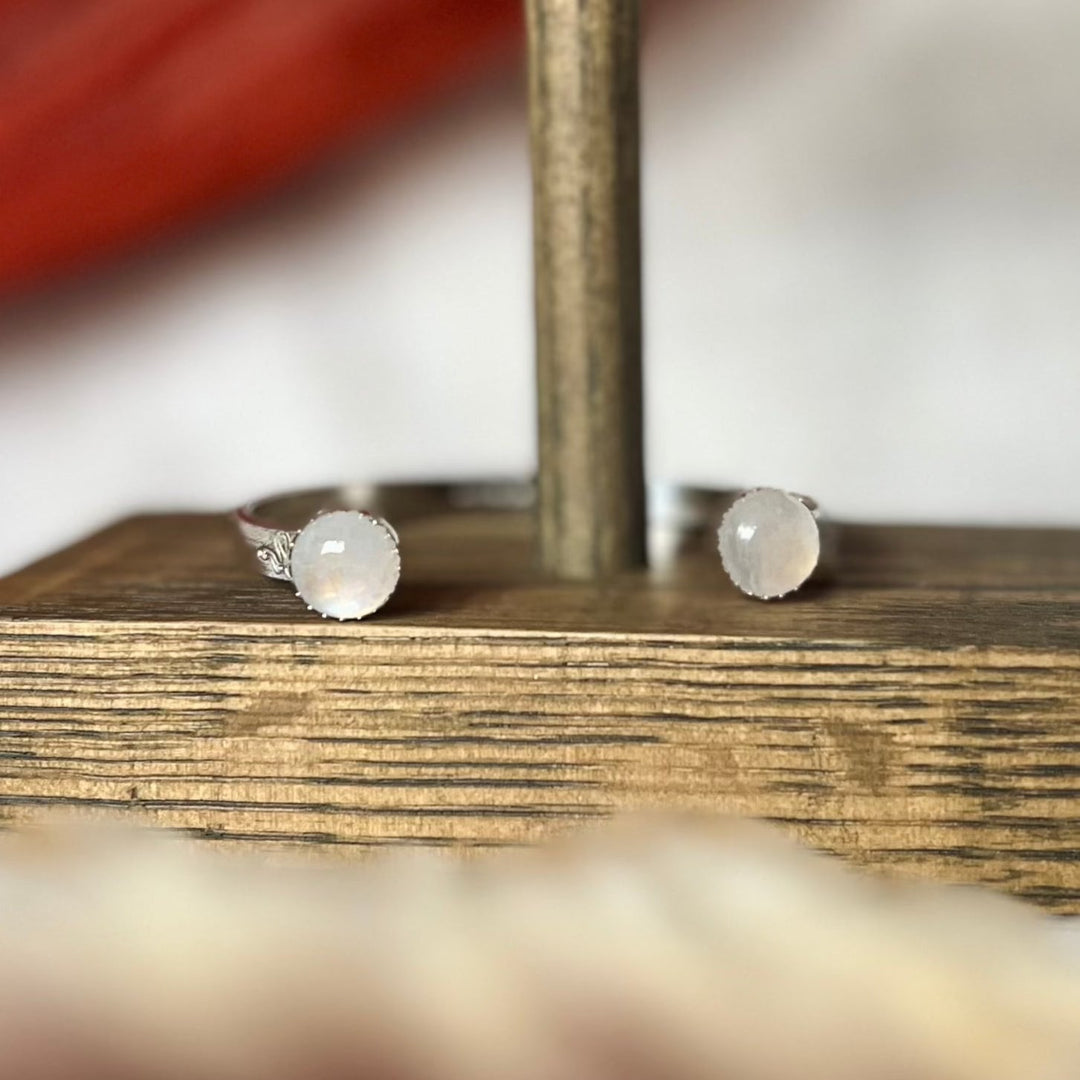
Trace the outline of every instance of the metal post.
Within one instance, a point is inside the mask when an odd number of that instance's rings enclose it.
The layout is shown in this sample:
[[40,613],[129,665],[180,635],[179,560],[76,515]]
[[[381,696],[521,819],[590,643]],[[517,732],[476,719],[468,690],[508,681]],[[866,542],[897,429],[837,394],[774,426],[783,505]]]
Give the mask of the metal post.
[[645,563],[645,528],[642,417],[638,54],[639,0],[526,0],[534,199],[535,291],[539,421],[539,543],[544,568],[562,579],[593,580]]

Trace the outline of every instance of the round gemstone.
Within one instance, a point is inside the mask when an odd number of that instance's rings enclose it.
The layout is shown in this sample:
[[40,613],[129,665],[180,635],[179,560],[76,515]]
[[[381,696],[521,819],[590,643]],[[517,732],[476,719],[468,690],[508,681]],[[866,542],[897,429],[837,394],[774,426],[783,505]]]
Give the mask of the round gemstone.
[[334,511],[320,515],[303,528],[293,546],[290,565],[292,579],[299,595],[312,609],[335,619],[359,619],[379,609],[394,592],[400,573],[400,559],[395,536],[387,524],[372,516],[358,511]]
[[718,545],[724,568],[736,586],[747,594],[762,599],[777,598],[798,589],[812,574],[820,559],[821,545],[818,524],[811,510],[797,496],[775,489],[758,489],[740,496],[724,516],[718,535]]

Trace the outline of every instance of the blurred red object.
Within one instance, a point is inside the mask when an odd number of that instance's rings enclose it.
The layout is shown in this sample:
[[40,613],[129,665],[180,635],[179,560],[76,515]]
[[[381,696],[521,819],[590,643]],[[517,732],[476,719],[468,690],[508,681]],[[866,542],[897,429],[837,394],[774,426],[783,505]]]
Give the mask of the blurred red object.
[[124,251],[273,186],[337,143],[374,133],[404,113],[512,52],[520,36],[520,0],[0,0],[0,293],[17,291]]

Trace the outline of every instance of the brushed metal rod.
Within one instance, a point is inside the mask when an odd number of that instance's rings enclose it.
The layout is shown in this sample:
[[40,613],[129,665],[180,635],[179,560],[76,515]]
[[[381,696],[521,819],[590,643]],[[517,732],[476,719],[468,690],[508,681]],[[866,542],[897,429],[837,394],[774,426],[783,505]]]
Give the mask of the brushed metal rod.
[[529,53],[529,82],[534,203],[534,241],[539,457],[539,544],[544,569],[567,580],[596,580],[645,563],[645,503],[642,395],[638,0],[526,0]]

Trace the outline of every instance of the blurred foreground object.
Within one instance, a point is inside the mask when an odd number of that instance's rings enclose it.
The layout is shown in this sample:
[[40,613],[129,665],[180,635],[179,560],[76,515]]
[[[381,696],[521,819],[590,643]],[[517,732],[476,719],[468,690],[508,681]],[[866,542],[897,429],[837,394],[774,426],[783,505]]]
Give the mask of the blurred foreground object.
[[315,4],[286,0],[65,0],[0,6],[0,294],[122,251],[269,188],[345,137],[370,135],[407,109],[461,81],[511,50],[519,36],[520,4],[515,0],[321,0]]
[[162,839],[161,834],[9,836],[0,853],[0,1060],[3,1074],[24,1080],[132,1076],[219,1078],[357,1077],[432,1078],[688,1078],[836,1080],[1044,1080],[1080,1076],[1080,957],[1066,957],[1052,919],[986,893],[879,882],[790,847],[761,826],[673,820],[622,824],[541,850],[507,851],[468,862],[426,852],[396,853],[356,867],[269,867]]

